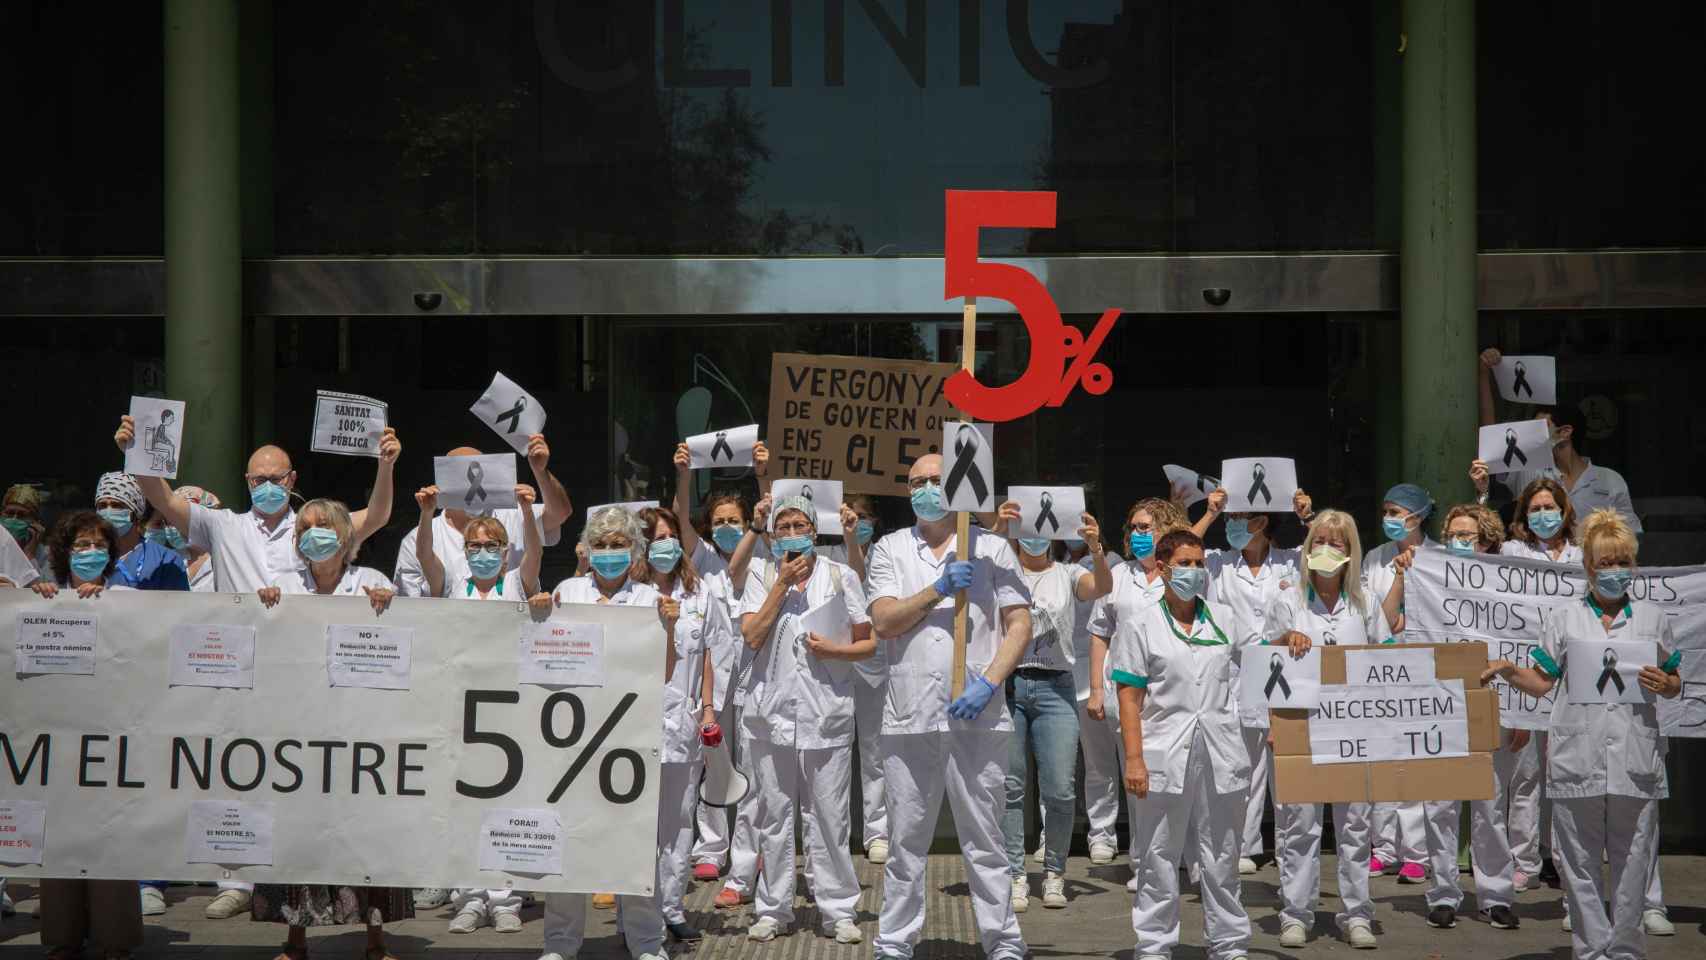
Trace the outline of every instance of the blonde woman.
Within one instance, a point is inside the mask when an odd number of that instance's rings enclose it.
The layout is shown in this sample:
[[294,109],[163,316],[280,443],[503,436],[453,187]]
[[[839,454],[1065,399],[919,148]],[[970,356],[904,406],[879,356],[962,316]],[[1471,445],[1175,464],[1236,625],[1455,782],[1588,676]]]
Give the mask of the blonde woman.
[[[1581,602],[1558,607],[1545,621],[1532,667],[1519,668],[1505,659],[1489,664],[1482,683],[1497,676],[1533,696],[1544,696],[1560,687],[1550,720],[1545,792],[1553,799],[1554,829],[1572,928],[1573,955],[1581,960],[1644,956],[1643,909],[1657,847],[1658,801],[1668,796],[1665,738],[1660,733],[1653,695],[1673,698],[1681,694],[1680,659],[1667,615],[1658,606],[1632,596],[1638,545],[1635,533],[1615,509],[1603,508],[1592,512],[1580,526],[1587,591]],[[1566,672],[1570,656],[1599,658],[1606,640],[1651,645],[1656,666],[1642,666],[1637,679],[1647,701],[1633,704],[1586,703],[1586,696],[1572,696]],[[1609,862],[1610,884],[1601,881],[1602,858]]]
[[304,565],[296,570],[278,577],[271,586],[261,588],[257,594],[267,607],[276,606],[282,594],[311,594],[345,596],[366,596],[376,612],[383,612],[396,592],[392,582],[379,571],[353,564],[358,548],[351,513],[344,503],[330,499],[316,499],[307,502],[296,514],[293,535],[296,553]]
[[[1379,601],[1366,590],[1361,569],[1362,548],[1354,520],[1341,510],[1326,510],[1318,514],[1308,528],[1301,550],[1307,575],[1300,578],[1296,588],[1281,594],[1269,608],[1267,642],[1287,646],[1301,654],[1315,645],[1356,645],[1392,642],[1389,624]],[[1281,878],[1281,944],[1290,948],[1305,945],[1319,896],[1321,808],[1312,804],[1278,806],[1275,828]],[[1335,921],[1352,948],[1372,949],[1378,945],[1372,929],[1373,903],[1368,889],[1371,836],[1369,804],[1333,804],[1333,815],[1337,842],[1339,890],[1343,906]]]

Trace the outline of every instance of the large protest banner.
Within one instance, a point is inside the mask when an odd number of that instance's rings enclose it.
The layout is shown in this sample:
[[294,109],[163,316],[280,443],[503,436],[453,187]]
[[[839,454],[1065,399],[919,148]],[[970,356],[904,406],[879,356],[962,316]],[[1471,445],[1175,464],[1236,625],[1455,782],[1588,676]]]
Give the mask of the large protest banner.
[[[436,886],[650,894],[654,885],[664,632],[654,608],[566,604],[537,624],[524,603],[399,599],[377,616],[364,598],[287,596],[270,611],[250,595],[110,591],[92,601],[0,589],[0,621],[13,633],[0,690],[0,875]],[[522,681],[565,664],[559,675],[587,685],[548,687]]]
[[923,455],[939,451],[943,423],[957,415],[943,393],[945,381],[959,369],[951,364],[872,358],[775,353],[772,364],[767,443],[772,455],[770,476],[841,480],[847,493],[908,496],[906,477],[910,465]]
[[[1460,557],[1433,547],[1421,550],[1406,579],[1404,639],[1408,642],[1485,641],[1492,659],[1508,659],[1520,666],[1530,666],[1547,615],[1561,605],[1583,602],[1587,589],[1582,567],[1492,555]],[[1685,685],[1681,696],[1673,700],[1657,699],[1662,731],[1669,736],[1706,737],[1706,566],[1639,568],[1630,592],[1636,600],[1659,604],[1670,617],[1673,635],[1683,654],[1680,671]],[[1501,699],[1501,726],[1512,729],[1547,730],[1554,697],[1536,698],[1495,680]]]

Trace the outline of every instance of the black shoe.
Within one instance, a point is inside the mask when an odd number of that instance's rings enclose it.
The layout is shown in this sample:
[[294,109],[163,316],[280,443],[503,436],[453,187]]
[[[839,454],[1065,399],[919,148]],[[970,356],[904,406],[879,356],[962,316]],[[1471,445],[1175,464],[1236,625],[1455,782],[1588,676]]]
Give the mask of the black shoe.
[[689,943],[702,941],[703,936],[702,931],[686,923],[668,923],[667,928],[670,935],[678,942]]
[[1542,862],[1538,876],[1541,882],[1557,887],[1561,882],[1561,878],[1554,861],[1550,858],[1546,858]]
[[1454,908],[1442,904],[1431,909],[1428,913],[1426,919],[1427,924],[1432,927],[1448,929],[1456,926],[1456,914]]
[[1484,909],[1479,912],[1479,917],[1495,929],[1508,930],[1518,929],[1520,925],[1519,921],[1510,907],[1503,905],[1497,905],[1488,909]]

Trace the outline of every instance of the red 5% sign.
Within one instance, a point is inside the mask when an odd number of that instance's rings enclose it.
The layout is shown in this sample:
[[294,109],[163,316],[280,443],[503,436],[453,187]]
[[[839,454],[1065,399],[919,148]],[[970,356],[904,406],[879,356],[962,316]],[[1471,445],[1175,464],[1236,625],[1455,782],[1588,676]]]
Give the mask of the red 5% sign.
[[1087,339],[1075,328],[1065,325],[1049,292],[1036,277],[1019,266],[978,261],[979,230],[985,227],[1053,228],[1056,222],[1056,193],[1043,191],[952,191],[946,191],[944,298],[987,297],[1006,301],[1018,309],[1031,341],[1031,354],[1026,370],[1015,382],[999,387],[984,386],[970,370],[961,370],[949,379],[944,388],[949,402],[973,419],[991,422],[1011,421],[1031,414],[1045,406],[1060,406],[1077,385],[1093,395],[1103,395],[1112,387],[1112,372],[1105,364],[1092,361],[1121,312],[1113,307],[1103,313]]

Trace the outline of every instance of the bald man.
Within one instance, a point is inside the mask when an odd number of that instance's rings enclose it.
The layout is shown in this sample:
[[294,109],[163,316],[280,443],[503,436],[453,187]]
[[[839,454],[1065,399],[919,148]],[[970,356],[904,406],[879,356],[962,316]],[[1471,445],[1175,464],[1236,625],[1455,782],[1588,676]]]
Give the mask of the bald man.
[[[1012,722],[1001,690],[1031,640],[1030,595],[1006,539],[973,526],[967,560],[955,556],[955,517],[945,507],[941,484],[942,458],[932,453],[913,463],[908,478],[916,524],[885,536],[874,547],[867,562],[869,610],[887,664],[888,682],[881,730],[891,845],[875,952],[880,957],[910,958],[925,924],[926,860],[943,796],[948,799],[966,864],[974,914],[983,950],[990,960],[1020,960],[1027,952],[1012,908],[1009,869],[1000,825]],[[949,703],[953,655],[955,594],[964,589],[968,602],[966,693]]]
[[[549,470],[550,450],[543,436],[536,434],[529,437],[527,459],[541,493],[542,502],[530,508],[541,528],[543,544],[548,547],[558,544],[562,525],[572,513],[572,505],[564,487]],[[472,516],[468,512],[444,508],[433,520],[433,549],[444,569],[452,573],[445,578],[447,584],[461,581],[453,572],[465,562],[463,531]],[[423,596],[429,593],[416,553],[416,530],[410,529],[400,547],[393,580],[401,596]],[[508,569],[519,569],[523,552],[523,515],[519,507],[491,510],[491,516],[503,523],[508,535]],[[478,456],[482,451],[466,446],[449,450],[447,456]]]

